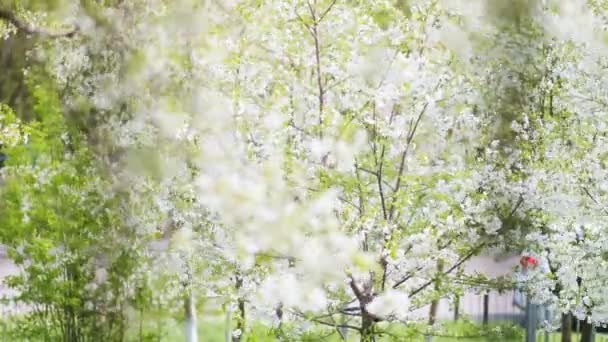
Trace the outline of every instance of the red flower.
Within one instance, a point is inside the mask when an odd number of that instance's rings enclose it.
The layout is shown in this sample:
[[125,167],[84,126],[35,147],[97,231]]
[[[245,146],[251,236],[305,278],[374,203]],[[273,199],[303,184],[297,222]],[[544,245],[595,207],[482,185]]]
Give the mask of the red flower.
[[520,261],[520,263],[524,269],[532,268],[536,268],[538,265],[538,260],[535,258],[531,256],[523,256]]

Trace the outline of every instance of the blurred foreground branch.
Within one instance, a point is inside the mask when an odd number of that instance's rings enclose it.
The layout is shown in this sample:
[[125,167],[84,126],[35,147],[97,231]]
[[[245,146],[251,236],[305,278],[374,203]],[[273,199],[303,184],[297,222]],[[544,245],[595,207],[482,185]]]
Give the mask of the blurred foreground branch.
[[67,31],[53,32],[37,27],[31,24],[26,22],[19,18],[12,12],[8,10],[4,9],[0,9],[0,18],[8,22],[17,28],[17,30],[25,33],[35,35],[52,38],[57,37],[72,37],[78,30],[77,26]]

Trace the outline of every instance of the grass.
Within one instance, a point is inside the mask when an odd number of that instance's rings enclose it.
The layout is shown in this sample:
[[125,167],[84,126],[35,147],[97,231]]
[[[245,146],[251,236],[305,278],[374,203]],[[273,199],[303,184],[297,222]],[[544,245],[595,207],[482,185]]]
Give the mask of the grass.
[[[523,342],[523,330],[519,329],[513,338],[506,337],[502,338],[497,334],[481,337],[465,337],[471,336],[473,324],[467,323],[462,323],[454,324],[448,323],[448,328],[445,334],[450,334],[459,335],[459,337],[437,336],[433,338],[433,342],[485,342],[489,341],[504,342]],[[221,318],[199,321],[198,333],[200,342],[221,342],[225,341],[225,325]],[[377,339],[378,342],[407,341],[416,342],[424,342],[424,336],[402,326],[393,326],[386,329],[393,335],[389,336],[385,335]],[[342,341],[337,333],[331,329],[325,330],[318,330],[302,335],[296,335],[286,336],[282,341],[294,341],[311,342],[315,341],[337,342]],[[163,332],[160,342],[181,342],[185,340],[183,323],[173,320],[165,320],[161,323]],[[252,342],[272,342],[277,341],[274,333],[259,325],[253,327],[252,331],[248,336],[244,336],[243,341]],[[354,333],[350,333],[348,341],[358,341],[358,336]],[[497,325],[492,327],[500,326],[503,327],[507,325]],[[544,342],[542,339],[537,342]],[[514,330],[510,330],[512,335]]]
[[[457,322],[446,322],[443,329],[431,341],[436,342],[521,342],[525,341],[523,329],[510,323],[496,323],[485,328],[473,322],[461,321]],[[185,342],[184,322],[162,315],[151,315],[147,314],[140,327],[139,320],[131,320],[131,324],[126,341],[151,342]],[[219,315],[206,315],[207,319],[200,319],[198,323],[199,342],[225,342],[225,318]],[[424,336],[416,331],[415,327],[407,327],[403,325],[392,325],[384,328],[392,335],[387,335],[377,338],[378,342],[406,341],[410,342],[425,342]],[[338,333],[331,329],[313,330],[307,334],[293,334],[284,337],[282,341],[321,342],[338,342],[342,341]],[[277,341],[275,334],[267,328],[259,324],[253,326],[252,331],[247,336],[243,336],[242,342],[272,342]],[[561,337],[559,333],[550,333],[546,341],[544,332],[538,332],[536,342],[561,342]],[[2,331],[10,326],[10,321],[0,321],[0,341],[5,341]],[[608,342],[608,335],[597,334],[595,342]],[[348,342],[358,342],[358,336],[354,333],[349,333]],[[573,342],[578,342],[580,338],[578,334],[573,333]],[[499,327],[502,333],[496,332]]]

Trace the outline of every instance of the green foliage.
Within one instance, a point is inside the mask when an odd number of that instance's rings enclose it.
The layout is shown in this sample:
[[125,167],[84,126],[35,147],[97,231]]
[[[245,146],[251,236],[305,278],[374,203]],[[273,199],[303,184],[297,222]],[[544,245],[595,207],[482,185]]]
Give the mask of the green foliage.
[[445,323],[439,335],[444,337],[458,339],[467,338],[465,339],[477,338],[489,341],[520,341],[524,337],[522,328],[512,323],[485,325],[466,320],[460,320],[460,321]]
[[[0,208],[0,242],[7,246],[10,257],[25,271],[21,274],[9,277],[6,284],[19,292],[17,301],[41,308],[22,317],[16,329],[21,336],[33,340],[40,339],[80,341],[89,340],[119,340],[125,333],[125,319],[122,311],[131,295],[127,291],[132,273],[139,265],[135,246],[126,245],[117,249],[109,241],[129,240],[129,234],[119,216],[121,197],[108,194],[110,183],[96,172],[95,160],[83,137],[73,130],[64,118],[58,94],[49,78],[45,78],[42,72],[27,80],[33,97],[36,121],[24,123],[20,129],[28,140],[3,149],[9,157],[5,174],[5,182],[0,189],[0,198],[3,204]],[[2,107],[2,126],[19,123],[13,113],[6,107]],[[141,304],[143,299],[134,299]]]

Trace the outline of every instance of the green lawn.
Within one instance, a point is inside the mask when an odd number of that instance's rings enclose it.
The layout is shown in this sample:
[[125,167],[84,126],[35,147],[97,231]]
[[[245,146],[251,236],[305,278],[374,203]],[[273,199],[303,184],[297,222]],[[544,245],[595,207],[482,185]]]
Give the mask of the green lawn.
[[[469,322],[450,322],[445,324],[445,329],[437,334],[443,336],[434,336],[432,342],[521,342],[525,341],[523,329],[510,324],[494,325],[482,330],[479,325]],[[132,324],[126,341],[151,342],[185,342],[184,323],[174,319],[148,316],[140,328],[138,324]],[[198,321],[199,342],[225,342],[225,323],[222,316]],[[377,339],[378,342],[407,341],[412,342],[424,342],[424,336],[402,326],[395,325],[387,328],[390,335],[385,335]],[[336,332],[329,329],[306,334],[286,336],[282,341],[322,342],[337,342],[342,341]],[[272,342],[277,340],[275,333],[257,324],[242,342]],[[537,337],[537,342],[561,342],[560,333],[550,333],[546,341],[544,332],[538,332]],[[5,341],[3,332],[11,326],[5,321],[0,327],[0,341]],[[597,334],[595,342],[608,342],[608,335]],[[358,342],[358,336],[351,332],[347,341]],[[579,342],[579,336],[573,333],[573,342]],[[495,332],[499,326],[502,333]],[[11,341],[18,342],[22,340],[11,339]],[[481,332],[484,336],[478,337]]]
[[[507,330],[512,329],[518,329],[514,336],[514,331],[506,331],[506,336],[492,335],[481,337],[468,337],[474,334],[471,328],[471,324],[458,324],[448,323],[449,327],[446,334],[452,336],[434,336],[432,342],[521,342],[525,341],[523,329],[507,326]],[[208,320],[199,322],[199,338],[200,342],[225,342],[225,325],[221,318],[216,319]],[[165,342],[181,342],[185,340],[183,324],[174,320],[165,320],[162,326],[163,335],[160,341]],[[384,336],[378,339],[378,342],[406,341],[411,342],[424,342],[424,336],[409,334],[401,328],[390,329],[394,336]],[[327,331],[303,336],[297,339],[284,339],[284,341],[298,341],[309,342],[318,341],[337,342],[342,341],[338,334],[329,330]],[[269,331],[261,327],[256,327],[252,332],[244,341],[253,342],[267,342],[276,341],[276,337]],[[552,333],[548,335],[549,339],[546,341],[544,332],[537,333],[537,342],[560,342],[562,336],[558,333]],[[608,335],[603,335],[597,334],[595,342],[608,342]],[[349,337],[349,341],[358,341],[357,335],[353,333]],[[573,342],[578,342],[579,338],[578,334],[573,333]]]
[[[219,319],[200,322],[199,327],[199,340],[202,342],[221,342],[225,341],[225,328],[223,320]],[[495,335],[491,336],[474,338],[461,336],[457,337],[438,336],[433,338],[433,342],[485,342],[489,341],[504,342],[523,342],[523,331],[519,331],[520,335],[514,338],[501,338]],[[180,342],[184,341],[184,328],[182,324],[172,320],[167,320],[163,325],[163,336],[161,341],[166,342]],[[392,336],[384,336],[378,339],[378,342],[404,341],[419,342],[424,342],[424,336],[420,335],[414,335],[400,327],[396,327],[390,330]],[[330,330],[320,331],[313,334],[305,335],[298,338],[285,338],[284,341],[300,341],[307,342],[320,341],[335,342],[342,341],[337,333]],[[252,342],[269,342],[277,340],[273,333],[261,327],[256,327],[245,341]],[[470,333],[470,326],[464,326],[453,325],[448,332],[457,335],[461,335],[465,333]],[[358,336],[352,332],[349,337],[349,341],[358,341]],[[542,339],[537,341],[544,342]]]

